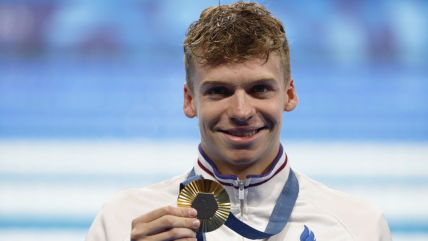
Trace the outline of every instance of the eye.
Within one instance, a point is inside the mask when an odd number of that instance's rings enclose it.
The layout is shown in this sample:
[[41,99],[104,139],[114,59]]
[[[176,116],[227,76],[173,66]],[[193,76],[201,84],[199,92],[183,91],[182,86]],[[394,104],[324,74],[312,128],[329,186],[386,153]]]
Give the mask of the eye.
[[258,85],[253,87],[253,92],[260,93],[262,93],[268,91],[268,87],[264,85]]
[[224,87],[217,87],[210,89],[208,92],[208,94],[217,95],[223,95],[227,94],[227,89]]

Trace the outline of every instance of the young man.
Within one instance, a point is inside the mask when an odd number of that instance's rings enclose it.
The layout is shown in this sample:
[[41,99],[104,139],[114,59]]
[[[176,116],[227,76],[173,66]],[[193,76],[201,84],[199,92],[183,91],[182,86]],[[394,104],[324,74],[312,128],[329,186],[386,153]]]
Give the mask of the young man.
[[391,240],[389,229],[382,212],[367,201],[328,188],[291,169],[290,163],[279,141],[284,111],[292,111],[298,102],[293,80],[290,75],[290,59],[289,48],[282,23],[274,17],[262,6],[256,3],[238,2],[230,5],[210,7],[203,11],[199,20],[190,26],[184,43],[186,78],[183,111],[188,118],[198,117],[201,139],[193,170],[167,181],[140,189],[129,189],[119,192],[106,202],[89,231],[87,240],[196,240],[194,230],[200,225],[194,209],[176,207],[180,184],[193,175],[199,175],[222,184],[230,196],[232,215],[252,228],[242,229],[224,225],[212,232],[206,233],[204,240],[231,240],[260,239],[296,241],[328,241],[343,240],[368,241]]

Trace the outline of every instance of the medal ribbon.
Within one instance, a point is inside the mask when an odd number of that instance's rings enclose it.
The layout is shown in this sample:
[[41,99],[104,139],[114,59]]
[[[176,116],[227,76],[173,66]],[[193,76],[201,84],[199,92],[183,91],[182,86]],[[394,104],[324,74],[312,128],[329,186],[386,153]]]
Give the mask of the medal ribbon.
[[[270,237],[277,234],[283,230],[289,219],[297,198],[299,191],[299,185],[296,177],[293,171],[290,169],[289,175],[286,184],[281,192],[271,215],[267,226],[264,232],[257,230],[246,224],[234,216],[231,211],[228,218],[224,224],[231,229],[240,235],[248,239],[262,239]],[[193,181],[199,179],[203,179],[202,175],[196,175],[194,169],[191,170],[187,180],[180,184],[180,190]],[[206,240],[204,233],[197,233],[197,240],[202,241]]]

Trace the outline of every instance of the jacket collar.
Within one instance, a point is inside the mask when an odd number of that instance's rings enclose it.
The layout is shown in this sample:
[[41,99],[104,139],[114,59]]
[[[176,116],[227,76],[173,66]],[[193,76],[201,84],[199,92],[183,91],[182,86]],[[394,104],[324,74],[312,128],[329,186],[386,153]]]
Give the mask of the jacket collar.
[[[245,201],[250,206],[252,202],[255,205],[266,202],[267,205],[272,204],[274,205],[288,177],[290,169],[287,158],[287,156],[283,150],[282,144],[280,147],[278,154],[268,172],[262,175],[248,175],[244,181]],[[215,165],[203,151],[201,145],[197,148],[199,149],[198,156],[194,164],[195,173],[198,175],[202,175],[205,179],[213,180],[221,184],[225,188],[229,195],[232,203],[239,204],[239,179],[234,175],[221,175],[217,170]]]

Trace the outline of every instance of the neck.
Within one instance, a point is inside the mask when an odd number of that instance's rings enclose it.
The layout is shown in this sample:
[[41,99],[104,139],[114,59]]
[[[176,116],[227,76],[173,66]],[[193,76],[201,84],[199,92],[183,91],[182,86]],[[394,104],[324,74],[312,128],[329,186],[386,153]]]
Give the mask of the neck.
[[261,175],[266,174],[269,170],[273,163],[273,158],[271,161],[267,162],[266,161],[262,162],[260,161],[250,165],[231,165],[227,163],[223,162],[219,162],[213,161],[220,175],[233,175],[237,176],[240,180],[245,180],[248,175]]

